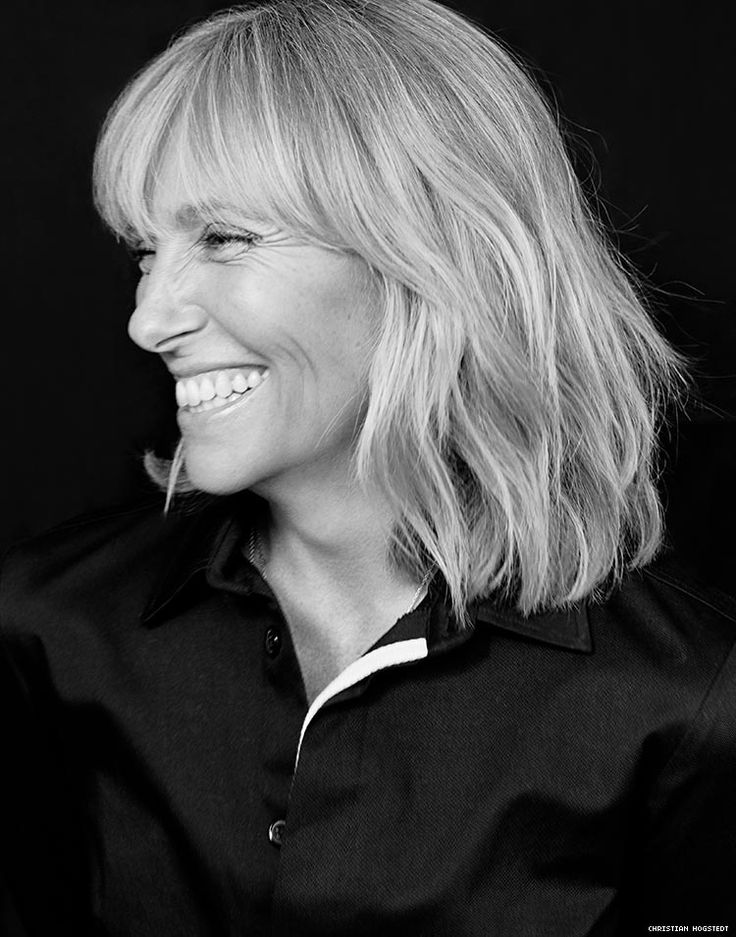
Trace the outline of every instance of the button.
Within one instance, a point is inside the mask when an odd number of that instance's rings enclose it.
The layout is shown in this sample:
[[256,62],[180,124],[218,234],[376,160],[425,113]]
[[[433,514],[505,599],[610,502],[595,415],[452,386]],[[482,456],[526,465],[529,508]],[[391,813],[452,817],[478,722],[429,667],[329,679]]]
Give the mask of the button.
[[285,833],[286,822],[282,819],[274,821],[270,826],[268,834],[270,842],[274,845],[278,847],[282,845]]
[[279,654],[282,643],[282,638],[278,629],[274,627],[269,627],[265,634],[265,649],[268,657],[273,658]]

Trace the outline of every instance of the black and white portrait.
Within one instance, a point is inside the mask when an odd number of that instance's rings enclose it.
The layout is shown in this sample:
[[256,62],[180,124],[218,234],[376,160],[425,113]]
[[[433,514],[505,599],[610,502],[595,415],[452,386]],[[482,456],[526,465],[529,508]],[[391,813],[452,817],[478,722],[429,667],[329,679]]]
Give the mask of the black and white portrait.
[[733,26],[725,3],[658,12],[643,6],[444,3],[428,0],[267,0],[235,6],[191,1],[30,6],[11,14],[7,56],[9,256],[3,372],[7,375],[3,550],[0,584],[1,934],[13,937],[627,937],[655,933],[728,933],[736,927],[736,331],[732,269]]

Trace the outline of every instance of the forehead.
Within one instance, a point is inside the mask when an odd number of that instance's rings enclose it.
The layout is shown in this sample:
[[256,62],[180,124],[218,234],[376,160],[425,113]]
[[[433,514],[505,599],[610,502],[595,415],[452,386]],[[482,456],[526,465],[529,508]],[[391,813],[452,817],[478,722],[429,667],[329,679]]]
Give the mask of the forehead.
[[224,179],[218,187],[215,173],[208,173],[206,177],[182,159],[183,150],[178,148],[178,157],[170,156],[163,160],[160,168],[155,173],[149,196],[150,214],[154,227],[161,230],[194,231],[211,222],[241,224],[246,220],[263,223],[269,220],[263,207],[241,187],[239,192],[228,195],[223,191],[229,187]]
[[158,222],[157,227],[168,230],[186,232],[199,230],[202,226],[215,221],[238,223],[243,220],[243,212],[238,210],[234,205],[229,205],[219,200],[207,200],[199,201],[195,204],[173,200],[168,202],[154,206],[154,216]]

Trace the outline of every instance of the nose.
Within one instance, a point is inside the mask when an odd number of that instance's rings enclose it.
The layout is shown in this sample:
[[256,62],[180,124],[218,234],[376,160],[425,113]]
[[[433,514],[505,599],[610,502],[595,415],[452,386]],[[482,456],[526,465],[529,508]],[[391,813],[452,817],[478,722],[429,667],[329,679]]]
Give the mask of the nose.
[[144,350],[160,353],[174,349],[182,340],[203,328],[206,322],[206,314],[202,306],[192,300],[185,276],[177,275],[170,262],[157,255],[153,261],[149,272],[141,277],[136,293],[136,307],[128,322],[128,333],[131,339]]

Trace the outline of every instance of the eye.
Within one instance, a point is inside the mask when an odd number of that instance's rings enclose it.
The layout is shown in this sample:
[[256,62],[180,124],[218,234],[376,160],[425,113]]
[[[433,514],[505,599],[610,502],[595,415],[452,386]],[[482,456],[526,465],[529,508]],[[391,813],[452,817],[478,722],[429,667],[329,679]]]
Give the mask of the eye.
[[156,252],[154,248],[142,244],[138,244],[128,248],[129,255],[133,261],[138,267],[142,275],[148,275],[151,271],[154,257]]
[[217,255],[218,259],[234,259],[249,251],[262,237],[248,230],[208,227],[203,232],[200,238],[201,245]]

